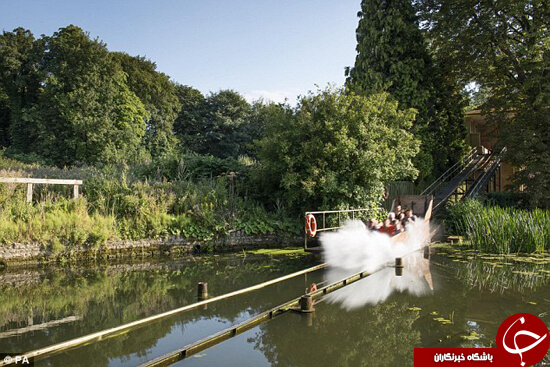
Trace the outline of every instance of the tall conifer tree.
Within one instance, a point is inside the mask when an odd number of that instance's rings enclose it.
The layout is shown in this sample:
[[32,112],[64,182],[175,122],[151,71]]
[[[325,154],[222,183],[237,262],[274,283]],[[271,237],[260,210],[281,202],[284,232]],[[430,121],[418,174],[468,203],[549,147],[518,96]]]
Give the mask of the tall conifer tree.
[[[437,63],[434,63],[426,45],[422,32],[419,27],[416,11],[410,0],[363,0],[358,15],[360,19],[356,33],[357,39],[357,54],[354,67],[346,70],[348,88],[358,94],[368,95],[383,91],[389,92],[399,103],[401,108],[415,108],[418,112],[413,131],[422,143],[421,151],[415,159],[415,164],[420,172],[420,179],[431,179],[460,157],[463,149],[465,137],[462,114],[462,97],[458,91],[459,85],[438,80],[442,74]],[[441,94],[452,100],[441,101]]]

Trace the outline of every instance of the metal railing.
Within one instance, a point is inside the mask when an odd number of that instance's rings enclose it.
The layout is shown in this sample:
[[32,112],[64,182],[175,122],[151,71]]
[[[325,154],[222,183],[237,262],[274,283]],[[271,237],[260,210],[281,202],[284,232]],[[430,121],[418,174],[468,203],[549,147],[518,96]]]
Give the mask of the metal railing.
[[477,156],[477,148],[473,147],[468,153],[467,156],[463,158],[457,162],[441,175],[425,189],[421,193],[421,195],[431,195],[436,196],[436,192],[441,186],[443,184],[460,172],[472,162]]
[[[309,214],[316,216],[317,215],[322,215],[322,224],[318,223],[316,224],[318,225],[317,232],[320,232],[338,229],[342,227],[341,223],[341,219],[356,219],[356,213],[363,212],[368,214],[364,216],[357,216],[357,218],[365,218],[373,216],[385,211],[381,208],[362,208],[360,209],[338,210],[317,211],[309,212],[305,213],[306,218]],[[337,214],[337,227],[326,227],[326,214]],[[342,218],[342,214],[346,214],[347,213],[351,213],[351,217],[349,216]]]
[[[362,208],[358,209],[337,210],[315,211],[309,211],[304,213],[306,218],[309,214],[316,216],[317,228],[316,232],[322,232],[334,230],[342,228],[342,220],[355,219],[365,219],[377,216],[381,213],[385,212],[383,208]],[[327,227],[327,215],[337,215],[336,219],[331,219],[331,227]],[[304,249],[308,249],[308,235],[305,233]]]
[[489,162],[487,163],[485,171],[483,173],[478,179],[465,196],[466,197],[473,198],[478,195],[483,187],[488,181],[495,173],[500,166],[502,160],[502,156],[506,151],[506,146],[498,153],[493,153],[489,159]]

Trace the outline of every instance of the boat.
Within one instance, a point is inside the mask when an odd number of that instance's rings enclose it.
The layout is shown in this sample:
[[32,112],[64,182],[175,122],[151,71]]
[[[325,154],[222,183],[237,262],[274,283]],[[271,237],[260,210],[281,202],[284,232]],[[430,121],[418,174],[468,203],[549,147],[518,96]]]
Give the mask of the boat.
[[[433,204],[434,199],[433,195],[400,195],[393,199],[390,212],[394,212],[399,204],[403,210],[411,209],[416,217],[424,219],[426,222],[430,222],[432,214]],[[319,215],[324,213],[355,212],[369,209],[357,209],[353,210],[334,211],[316,212],[306,212],[306,229],[304,249],[306,252],[321,253],[321,247],[316,233],[329,230],[337,230],[342,227],[326,228],[317,228],[317,223],[313,217],[313,221],[315,226],[315,231],[307,230],[312,227],[308,222],[314,214]],[[392,236],[392,241],[397,242],[403,241],[407,232],[405,231]],[[321,223],[325,223],[324,218]]]

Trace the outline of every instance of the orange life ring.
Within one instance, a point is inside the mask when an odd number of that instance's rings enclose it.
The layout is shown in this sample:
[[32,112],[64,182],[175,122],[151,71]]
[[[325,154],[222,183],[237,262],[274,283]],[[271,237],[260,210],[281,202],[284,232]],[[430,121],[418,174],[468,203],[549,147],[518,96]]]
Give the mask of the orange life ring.
[[306,217],[305,228],[307,236],[308,234],[311,238],[315,236],[317,231],[317,224],[314,215],[310,214],[309,213]]
[[314,283],[312,283],[309,289],[308,293],[310,293],[314,292],[318,290],[317,285]]

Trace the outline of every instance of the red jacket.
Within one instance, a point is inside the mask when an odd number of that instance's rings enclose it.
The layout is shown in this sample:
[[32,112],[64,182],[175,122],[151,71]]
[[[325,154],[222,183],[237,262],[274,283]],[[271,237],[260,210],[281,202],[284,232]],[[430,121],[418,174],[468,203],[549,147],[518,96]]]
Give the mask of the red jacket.
[[380,232],[388,234],[390,236],[391,236],[395,235],[396,230],[396,226],[394,225],[390,225],[390,226],[386,228],[382,226],[379,230]]

